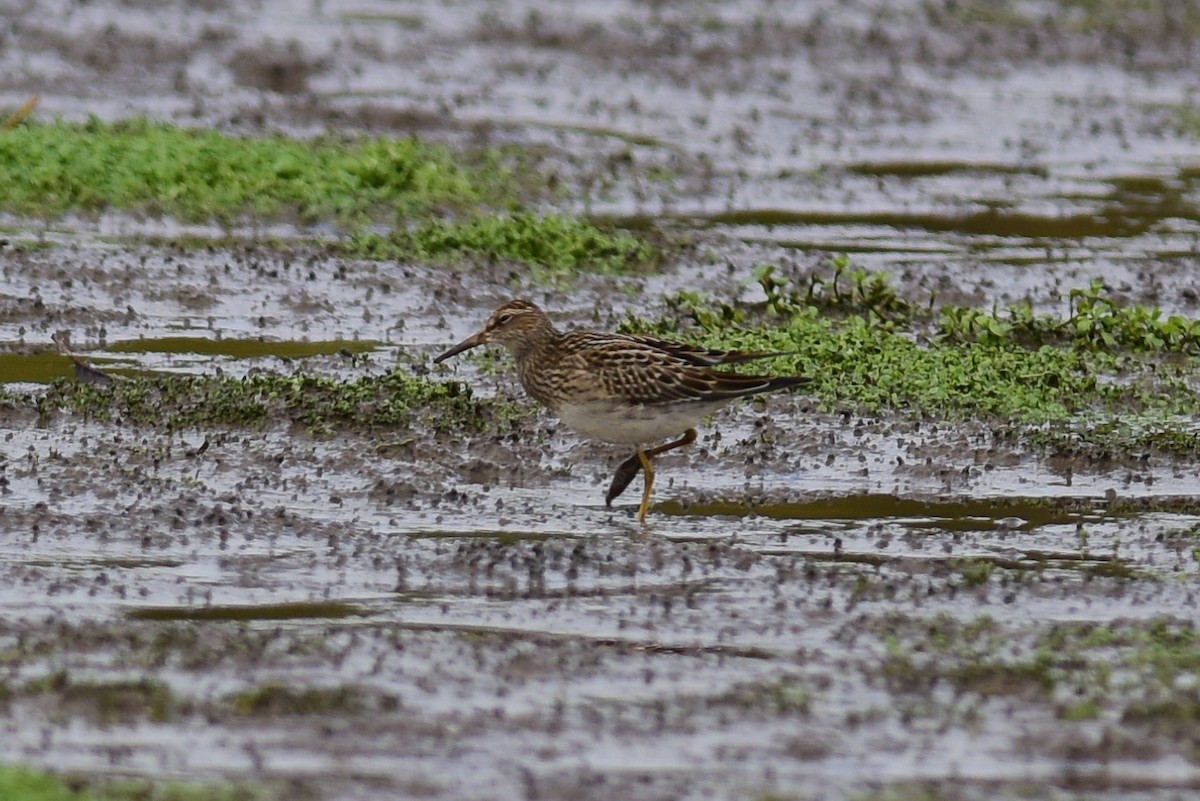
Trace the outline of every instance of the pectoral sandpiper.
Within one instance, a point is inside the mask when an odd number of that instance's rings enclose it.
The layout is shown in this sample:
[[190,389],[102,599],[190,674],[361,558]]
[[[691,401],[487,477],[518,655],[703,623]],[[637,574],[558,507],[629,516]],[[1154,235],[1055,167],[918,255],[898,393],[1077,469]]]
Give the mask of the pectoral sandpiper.
[[[586,437],[612,443],[635,445],[635,454],[619,466],[605,500],[609,506],[641,470],[646,474],[638,521],[644,523],[648,512],[655,473],[650,458],[693,442],[697,438],[694,426],[713,412],[739,398],[801,385],[810,379],[796,376],[770,377],[745,375],[715,370],[715,366],[741,363],[781,355],[774,353],[711,350],[653,336],[576,331],[560,333],[541,309],[528,300],[513,300],[497,308],[482,330],[433,359],[436,364],[478,345],[502,343],[514,355],[521,383],[531,396],[557,414],[566,425]],[[683,434],[678,439],[647,450],[646,445]]]

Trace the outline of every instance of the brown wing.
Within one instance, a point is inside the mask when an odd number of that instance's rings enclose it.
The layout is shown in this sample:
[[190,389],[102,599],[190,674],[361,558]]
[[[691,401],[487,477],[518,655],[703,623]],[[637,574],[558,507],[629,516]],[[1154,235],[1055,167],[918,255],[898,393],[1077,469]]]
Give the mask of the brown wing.
[[692,365],[708,367],[724,364],[737,364],[762,359],[790,355],[785,353],[762,351],[728,351],[716,349],[710,349],[650,335],[622,335],[622,338],[645,345],[672,355]]
[[631,337],[589,334],[575,342],[570,334],[566,341],[572,365],[573,381],[584,382],[606,397],[619,398],[623,403],[652,405],[689,401],[715,403],[804,383],[807,379],[789,377],[779,378],[748,376],[716,371],[690,361],[683,356]]

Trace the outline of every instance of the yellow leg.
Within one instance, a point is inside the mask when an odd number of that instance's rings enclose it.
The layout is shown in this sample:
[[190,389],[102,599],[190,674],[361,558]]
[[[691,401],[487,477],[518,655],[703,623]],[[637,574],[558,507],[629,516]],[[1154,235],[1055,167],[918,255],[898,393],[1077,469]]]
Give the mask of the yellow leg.
[[[613,500],[622,494],[643,466],[640,451],[634,454],[619,465],[617,469],[605,499],[606,505],[611,507]],[[696,429],[689,429],[679,440],[645,451],[646,457],[653,457],[674,449],[694,442],[697,437]]]
[[654,478],[654,472],[651,461],[645,452],[639,449],[637,455],[641,463],[644,473],[645,479],[643,495],[642,501],[639,512],[639,523],[644,525],[649,508]]
[[638,449],[633,456],[623,462],[618,468],[606,497],[606,505],[611,506],[613,500],[622,493],[640,469],[645,472],[645,482],[642,503],[639,509],[639,522],[644,524],[649,508],[654,476],[650,458],[689,444],[697,439],[696,429],[688,429],[680,439],[645,451]]

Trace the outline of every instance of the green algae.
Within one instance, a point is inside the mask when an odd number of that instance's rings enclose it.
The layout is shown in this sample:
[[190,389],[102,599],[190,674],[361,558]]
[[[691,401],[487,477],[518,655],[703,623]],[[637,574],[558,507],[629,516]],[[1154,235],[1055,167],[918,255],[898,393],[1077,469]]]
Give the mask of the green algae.
[[1012,309],[962,313],[957,308],[915,303],[900,296],[886,277],[847,269],[845,259],[835,262],[832,277],[814,278],[799,288],[767,267],[754,274],[767,296],[767,304],[729,303],[686,290],[666,299],[670,314],[659,320],[627,319],[623,329],[676,335],[680,318],[692,324],[688,337],[708,347],[771,351],[785,354],[772,363],[773,372],[811,376],[805,389],[821,411],[866,413],[899,412],[919,419],[990,420],[998,437],[1010,436],[1055,453],[1119,459],[1146,449],[1180,456],[1200,453],[1200,431],[1189,422],[1200,416],[1200,402],[1193,388],[1198,375],[1193,355],[1200,351],[1200,322],[1137,306],[1121,306],[1099,284],[1071,293],[1067,314],[1014,314]]
[[178,704],[168,687],[163,683],[146,678],[130,680],[104,680],[80,679],[65,671],[59,671],[43,678],[30,681],[18,691],[23,696],[52,695],[58,707],[68,713],[87,717],[104,726],[144,719],[154,722],[165,722],[172,718]]
[[1012,342],[1028,347],[1069,344],[1089,350],[1117,350],[1125,352],[1200,354],[1200,321],[1176,315],[1164,315],[1161,310],[1137,304],[1123,305],[1110,296],[1103,282],[1095,281],[1087,288],[1072,289],[1068,294],[1069,308],[1066,316],[1049,313],[1035,313],[1030,303],[1024,302],[989,311],[959,307],[947,307],[942,310],[937,331],[939,337],[951,340],[997,344]]
[[0,767],[0,798],[17,799],[24,801],[89,801],[93,796],[76,791],[64,781],[49,775],[15,767]]
[[337,248],[346,255],[377,260],[459,261],[464,259],[517,262],[534,268],[533,277],[540,278],[583,270],[602,273],[617,274],[643,269],[656,263],[659,254],[654,247],[628,234],[599,228],[587,222],[555,214],[516,213],[504,216],[483,216],[461,221],[436,221],[413,229],[398,229],[388,234],[362,231]]
[[[906,410],[915,414],[958,419],[984,416],[1033,423],[1071,418],[1106,400],[1126,400],[1137,391],[1098,381],[1099,373],[1116,374],[1120,362],[1116,356],[1048,346],[1032,350],[1016,345],[919,341],[910,329],[872,315],[851,314],[838,321],[811,307],[791,309],[786,316],[774,315],[751,328],[743,314],[715,311],[705,300],[685,295],[674,299],[673,306],[696,324],[699,343],[711,347],[774,351],[790,354],[775,361],[777,372],[793,372],[813,378],[806,390],[818,398],[824,411],[852,408],[872,413],[887,409]],[[625,329],[670,332],[675,326],[673,319],[649,323],[631,318]],[[1140,393],[1144,408],[1160,408],[1164,397],[1159,387]],[[1176,410],[1196,408],[1180,391]]]
[[[1088,287],[1071,289],[1067,294],[1067,314],[1037,313],[1030,302],[1024,301],[988,310],[950,305],[938,308],[935,295],[930,295],[927,303],[919,304],[902,296],[889,275],[854,268],[848,256],[842,254],[831,261],[829,277],[814,272],[802,287],[779,275],[773,265],[761,265],[754,270],[754,278],[766,295],[766,308],[781,317],[814,310],[843,316],[857,314],[882,323],[904,326],[935,340],[967,344],[1018,345],[1031,350],[1045,345],[1073,345],[1083,350],[1200,355],[1200,321],[1177,315],[1166,315],[1159,309],[1138,304],[1123,304],[1113,297],[1103,281],[1093,281]],[[737,319],[737,310],[721,309],[724,319]]]
[[361,690],[350,686],[296,688],[279,684],[269,684],[229,696],[226,701],[237,715],[248,716],[277,717],[287,715],[331,715],[336,714],[349,715],[361,713],[368,708]]
[[7,188],[0,203],[7,212],[50,218],[71,212],[95,212],[111,209],[167,214],[189,221],[228,221],[242,215],[276,218],[291,214],[304,221],[327,219],[349,220],[383,216],[393,219],[450,208],[472,209],[486,203],[500,205],[515,202],[517,182],[494,153],[480,158],[475,169],[459,163],[447,149],[411,139],[325,137],[307,141],[276,135],[259,138],[235,137],[211,130],[185,128],[138,119],[109,123],[93,119],[83,124],[57,123],[25,125],[0,134],[0,183]]
[[191,785],[145,779],[140,780],[103,778],[96,779],[75,775],[57,776],[17,766],[0,766],[0,798],[16,801],[262,801],[295,797],[295,788],[285,788],[280,783],[253,785],[233,784],[211,785]]
[[469,386],[457,381],[434,382],[400,371],[344,381],[302,373],[287,375],[256,373],[245,377],[157,375],[120,380],[103,387],[65,380],[54,381],[43,395],[25,396],[10,393],[3,399],[15,406],[34,404],[43,423],[66,411],[90,419],[171,430],[225,426],[259,428],[283,421],[316,433],[331,433],[336,429],[376,430],[424,425],[437,430],[476,430],[495,413],[497,404],[474,399]]
[[813,699],[812,690],[797,679],[779,679],[766,682],[748,682],[736,684],[717,696],[707,699],[707,703],[710,708],[732,707],[744,713],[752,710],[766,717],[806,717],[810,712]]
[[[657,248],[633,235],[599,227],[585,220],[554,214],[536,214],[523,209],[523,201],[550,196],[552,181],[529,167],[525,153],[495,150],[461,153],[415,139],[324,136],[306,141],[277,134],[256,138],[231,136],[212,130],[182,128],[141,119],[110,123],[93,119],[85,123],[30,124],[0,133],[0,210],[49,220],[71,213],[93,214],[108,210],[169,215],[190,222],[218,222],[288,220],[306,224],[333,221],[346,235],[325,244],[332,252],[362,259],[445,262],[464,260],[510,261],[531,266],[543,277],[580,270],[623,272],[655,264]],[[395,226],[389,233],[379,233],[371,224]]]
[[1069,14],[1067,21],[1073,29],[1087,33],[1103,33],[1128,37],[1145,36],[1151,43],[1166,32],[1177,38],[1193,38],[1200,34],[1200,8],[1188,3],[1176,3],[1169,0],[1057,0],[1057,4]]
[[958,692],[958,703],[967,696],[1017,696],[1049,706],[1060,720],[1080,723],[1101,718],[1119,719],[1124,725],[1158,728],[1194,725],[1200,718],[1200,699],[1191,688],[1200,672],[1200,638],[1192,621],[1162,618],[1147,621],[1118,620],[1105,623],[1059,622],[1038,627],[1030,636],[1017,639],[1004,625],[986,615],[966,622],[947,614],[922,619],[895,612],[872,624],[872,630],[883,640],[886,652],[877,674],[892,691],[905,696],[929,696],[940,682],[948,684]]
[[[106,372],[119,374],[132,369],[119,355],[152,353],[173,355],[183,354],[235,360],[272,358],[287,361],[338,354],[351,360],[382,348],[382,343],[366,340],[278,341],[259,339],[213,339],[202,337],[167,336],[115,342],[102,347],[105,355],[93,354],[93,366]],[[48,384],[59,378],[79,377],[78,366],[67,356],[54,349],[18,353],[0,353],[0,386],[9,383],[33,383]],[[118,354],[115,358],[106,354]]]
[[140,607],[129,610],[125,615],[132,620],[163,621],[233,621],[334,619],[368,615],[369,611],[365,608],[354,604],[338,602],[299,602],[264,605],[182,607]]
[[[1037,32],[1046,38],[1048,30],[1078,35],[1119,37],[1126,42],[1187,43],[1200,35],[1200,9],[1191,4],[1160,0],[1060,0],[1040,5],[989,0],[968,0],[942,6],[931,4],[925,8],[925,21],[934,28],[955,29],[963,25],[977,26],[981,29],[993,28],[1006,32],[1005,38],[1017,39],[1022,31]],[[1129,57],[1118,49],[1110,49],[1110,53]]]

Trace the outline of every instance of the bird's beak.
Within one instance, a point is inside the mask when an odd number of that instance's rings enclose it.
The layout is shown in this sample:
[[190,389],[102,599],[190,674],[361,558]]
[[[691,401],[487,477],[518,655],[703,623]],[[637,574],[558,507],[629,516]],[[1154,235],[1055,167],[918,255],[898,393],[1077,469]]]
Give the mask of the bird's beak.
[[485,344],[489,341],[486,330],[477,333],[469,337],[438,356],[433,360],[434,364],[438,364],[451,357],[470,349],[480,345]]

